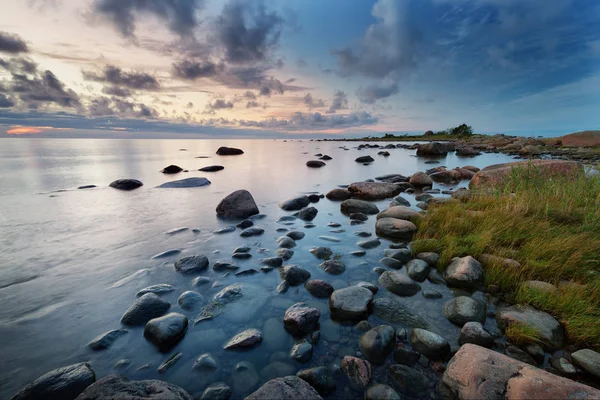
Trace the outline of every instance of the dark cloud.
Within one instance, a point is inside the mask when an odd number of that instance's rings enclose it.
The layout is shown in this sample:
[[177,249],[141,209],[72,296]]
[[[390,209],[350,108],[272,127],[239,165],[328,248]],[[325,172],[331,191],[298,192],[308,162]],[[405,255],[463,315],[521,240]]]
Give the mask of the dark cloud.
[[111,99],[114,106],[118,112],[118,114],[124,117],[145,118],[157,118],[159,114],[156,110],[142,103],[135,103],[125,100],[114,97]]
[[284,86],[281,81],[272,77],[269,79],[261,82],[260,86],[259,93],[262,96],[270,97],[272,93],[273,94],[277,94],[284,95]]
[[247,91],[244,93],[244,97],[247,99],[254,100],[258,99],[257,98],[256,94],[251,91]]
[[[14,106],[16,104],[11,99],[4,95],[5,94],[0,93],[0,108],[9,108]],[[0,89],[2,89],[1,86]]]
[[117,86],[104,86],[102,90],[103,93],[108,95],[120,97],[130,97],[133,93],[132,91],[127,88],[125,88]]
[[26,53],[29,52],[29,49],[26,42],[18,35],[0,31],[0,52],[12,54]]
[[98,82],[107,83],[114,85],[123,86],[131,89],[146,90],[160,90],[160,84],[156,77],[146,73],[131,71],[124,71],[119,67],[111,65],[106,65],[102,73],[98,73],[87,71],[83,71],[83,75],[86,80]]
[[295,63],[297,67],[302,68],[304,68],[308,66],[308,64],[305,60],[301,59],[297,59]]
[[216,37],[219,46],[223,48],[226,61],[236,64],[265,61],[269,57],[271,52],[278,44],[284,20],[276,11],[268,11],[262,1],[232,0],[224,6],[221,13],[216,20]]
[[250,101],[248,101],[246,105],[246,108],[256,108],[261,106],[259,102],[252,100]]
[[206,77],[211,77],[221,72],[225,68],[224,64],[216,64],[211,61],[206,61],[202,62],[188,59],[185,59],[173,64],[172,73],[174,77],[180,78],[186,80],[193,80]]
[[259,128],[286,131],[313,130],[343,129],[377,124],[378,119],[369,113],[364,112],[355,112],[344,115],[323,115],[320,113],[307,113],[297,112],[288,118],[276,119],[278,118],[270,118],[260,121],[237,120],[229,121],[231,124],[243,127]]
[[327,111],[328,114],[332,114],[336,113],[337,110],[346,109],[348,108],[348,103],[347,94],[344,92],[339,90],[335,92],[334,97]]
[[289,78],[291,79],[287,79],[285,82],[285,84],[289,84],[294,82],[297,81],[297,78]]
[[187,36],[193,34],[193,30],[198,24],[197,13],[204,7],[204,0],[95,0],[92,7],[93,13],[99,15],[107,20],[114,25],[121,35],[125,37],[134,37],[135,33],[137,20],[143,16],[152,16],[168,24],[168,28],[173,32],[182,36]]
[[312,108],[316,108],[325,107],[325,103],[323,99],[316,99],[309,93],[308,93],[304,96],[303,101],[303,103],[311,110]]
[[365,87],[358,90],[357,94],[361,102],[368,104],[374,104],[378,100],[386,98],[398,93],[399,90],[397,82],[391,82],[387,84],[375,85],[370,85]]
[[204,113],[207,114],[214,114],[216,110],[229,109],[233,109],[234,105],[232,101],[227,101],[223,99],[217,99],[213,102],[209,102],[206,106]]

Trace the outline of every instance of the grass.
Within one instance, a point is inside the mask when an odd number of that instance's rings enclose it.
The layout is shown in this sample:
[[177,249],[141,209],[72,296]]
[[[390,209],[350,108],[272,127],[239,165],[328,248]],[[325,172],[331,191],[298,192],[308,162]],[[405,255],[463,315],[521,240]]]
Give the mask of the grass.
[[541,344],[542,342],[540,333],[534,328],[530,326],[520,323],[513,323],[506,327],[505,334],[506,337],[509,341],[518,345],[532,343],[537,343]]
[[[439,265],[446,266],[453,257],[471,255],[478,259],[483,253],[516,260],[520,265],[507,265],[497,260],[483,262],[486,275],[486,285],[497,285],[510,301],[520,304],[528,304],[554,315],[565,326],[570,342],[577,345],[600,349],[600,277],[600,180],[583,176],[546,178],[535,168],[514,170],[503,186],[489,191],[476,193],[462,202],[440,204],[431,207],[426,216],[418,222],[418,232],[412,247],[414,252],[437,251],[441,256]],[[554,284],[559,289],[549,294],[519,285],[525,280],[539,280]]]

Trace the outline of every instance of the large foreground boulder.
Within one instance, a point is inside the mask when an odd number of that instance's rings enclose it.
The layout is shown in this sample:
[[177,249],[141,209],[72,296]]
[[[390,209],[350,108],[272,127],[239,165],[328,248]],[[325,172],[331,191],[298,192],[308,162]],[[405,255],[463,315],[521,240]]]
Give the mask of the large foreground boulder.
[[469,185],[470,188],[489,187],[497,187],[503,185],[511,176],[515,168],[521,168],[526,170],[535,171],[543,177],[548,178],[555,176],[575,176],[585,173],[581,163],[575,161],[557,160],[531,160],[529,161],[516,162],[492,165],[482,169],[473,176]]
[[221,200],[216,209],[217,215],[222,218],[243,219],[259,213],[259,210],[251,194],[246,190],[237,190]]
[[245,400],[265,400],[269,399],[294,400],[322,400],[322,398],[309,383],[299,377],[293,376],[286,376],[270,380],[253,393],[246,397]]
[[348,188],[354,198],[372,201],[381,200],[393,197],[399,194],[401,190],[399,186],[392,183],[372,182],[358,182],[350,185]]
[[573,133],[562,137],[561,141],[563,146],[570,147],[600,147],[600,130],[596,130],[594,131],[585,131]]
[[551,374],[545,371],[491,350],[472,344],[464,344],[450,361],[441,381],[453,397],[460,399],[595,399],[600,398],[600,391],[580,383]]
[[224,147],[220,147],[215,154],[224,156],[235,155],[240,155],[245,153],[240,149],[236,148]]
[[77,400],[104,400],[108,399],[147,400],[192,400],[192,397],[183,389],[167,382],[156,380],[130,381],[127,378],[115,375],[109,375],[90,386],[77,397]]
[[95,374],[91,367],[88,363],[79,363],[53,370],[41,376],[26,386],[13,397],[12,400],[33,400],[56,399],[73,400],[90,385],[96,381]]

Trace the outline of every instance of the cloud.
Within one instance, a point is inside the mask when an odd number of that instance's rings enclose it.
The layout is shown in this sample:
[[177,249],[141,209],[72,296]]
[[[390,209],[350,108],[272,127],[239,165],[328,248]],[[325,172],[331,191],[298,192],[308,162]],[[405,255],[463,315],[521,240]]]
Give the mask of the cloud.
[[316,108],[325,107],[325,103],[323,99],[316,99],[309,93],[308,93],[304,96],[303,101],[303,103],[311,110],[312,108]]
[[211,61],[200,62],[195,60],[185,59],[173,64],[172,73],[174,77],[180,78],[186,80],[193,80],[206,77],[211,77],[219,73],[225,68],[225,64],[216,64]]
[[261,106],[259,102],[252,100],[250,101],[248,101],[246,105],[246,108],[256,108]]
[[234,105],[232,101],[227,101],[223,99],[216,99],[213,103],[209,102],[206,106],[204,113],[207,114],[215,114],[216,109],[217,110],[228,109],[233,109]]
[[272,93],[277,94],[284,95],[284,86],[281,81],[272,77],[269,79],[261,82],[260,86],[259,93],[262,96],[270,97]]
[[368,104],[374,104],[378,100],[386,98],[398,93],[399,90],[397,82],[393,81],[386,84],[372,84],[358,90],[357,94],[361,102]]
[[104,86],[102,90],[103,93],[109,95],[120,97],[130,97],[133,93],[132,91],[126,88],[121,87],[117,86]]
[[304,68],[308,66],[308,63],[304,60],[300,58],[298,59],[297,59],[295,63],[298,68]]
[[270,118],[260,121],[237,120],[229,121],[227,123],[243,127],[258,128],[287,131],[324,130],[343,129],[377,124],[378,119],[369,113],[363,111],[361,112],[355,112],[344,115],[323,115],[320,113],[307,113],[297,112],[293,114],[288,118]]
[[346,109],[348,108],[348,103],[347,94],[344,92],[339,90],[335,92],[333,101],[331,103],[327,111],[328,114],[332,114],[336,113],[337,110]]
[[27,43],[18,35],[0,31],[0,53],[18,54],[21,53],[28,53],[29,49]]
[[276,11],[268,12],[262,1],[232,0],[224,6],[221,13],[216,20],[216,35],[219,45],[223,47],[226,61],[236,64],[263,61],[269,57],[271,52],[278,44],[284,20]]
[[251,91],[247,91],[244,93],[244,97],[247,99],[252,100],[256,100],[257,98],[256,94]]
[[11,99],[4,95],[5,94],[0,93],[0,108],[9,108],[14,106],[16,104]]
[[123,86],[131,89],[146,90],[150,90],[152,91],[160,89],[160,84],[156,77],[146,73],[131,71],[124,71],[119,67],[107,64],[101,73],[87,71],[83,71],[84,79],[97,82],[108,83]]
[[32,74],[19,73],[13,72],[8,90],[24,104],[28,108],[33,109],[50,104],[68,108],[81,108],[81,101],[78,94],[68,88],[49,70],[39,71],[37,70]]
[[193,34],[193,29],[198,26],[197,13],[204,7],[204,0],[95,0],[92,7],[93,13],[98,15],[105,19],[115,26],[119,33],[124,37],[134,37],[138,19],[143,16],[152,16],[166,23],[171,31],[181,36],[187,36]]

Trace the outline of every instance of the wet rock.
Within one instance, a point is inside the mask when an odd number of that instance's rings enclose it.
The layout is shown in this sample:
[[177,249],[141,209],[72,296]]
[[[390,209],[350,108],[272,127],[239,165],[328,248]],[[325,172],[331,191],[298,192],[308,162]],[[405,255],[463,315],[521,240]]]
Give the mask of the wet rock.
[[380,258],[379,262],[384,265],[388,267],[396,270],[401,269],[403,265],[402,262],[390,257],[385,257],[381,259]]
[[390,381],[393,387],[399,392],[408,396],[416,398],[423,398],[428,393],[430,380],[420,372],[408,366],[400,364],[395,364],[388,367],[388,376],[390,377]]
[[120,180],[113,181],[109,186],[116,189],[120,190],[129,191],[136,189],[144,185],[141,181],[133,179],[118,179]]
[[356,234],[355,235],[359,237],[371,237],[372,235],[372,233],[370,232],[362,231],[358,231],[354,233]]
[[147,293],[136,300],[124,314],[121,319],[121,323],[125,325],[135,326],[136,325],[142,325],[154,318],[161,316],[170,308],[170,303],[162,299],[153,293]]
[[297,376],[306,382],[320,393],[325,394],[332,392],[336,389],[335,381],[331,372],[327,367],[315,367],[313,368],[305,369],[298,372]]
[[444,284],[446,283],[444,279],[439,273],[437,270],[432,268],[430,271],[428,276],[427,279],[431,282],[435,284]]
[[269,258],[264,258],[260,260],[261,263],[267,266],[276,268],[282,266],[284,260],[280,257],[271,257]]
[[508,344],[510,345],[507,345],[505,351],[506,355],[512,358],[528,364],[536,366],[537,362],[532,357],[524,351],[513,345]]
[[391,258],[395,259],[403,263],[405,263],[409,262],[412,258],[412,253],[409,248],[403,247],[405,248],[395,249],[388,249],[384,250],[384,255]]
[[283,294],[287,292],[290,286],[288,282],[286,281],[281,281],[276,288],[276,292],[279,294]]
[[296,303],[287,309],[284,316],[284,325],[286,330],[294,336],[302,336],[308,334],[316,329],[320,316],[320,312],[318,309],[310,307],[304,303]]
[[305,269],[296,265],[288,265],[283,267],[280,271],[281,278],[287,282],[291,286],[296,286],[301,284],[305,282],[310,278],[311,274]]
[[238,155],[244,154],[243,150],[236,148],[234,148],[222,146],[217,150],[216,154],[219,155],[223,156]]
[[326,198],[333,201],[343,201],[351,198],[352,197],[352,193],[350,193],[347,189],[343,189],[338,188],[334,189],[333,189],[326,194]]
[[390,207],[383,211],[378,214],[377,217],[378,220],[384,218],[393,218],[405,220],[410,221],[415,221],[423,217],[419,212],[418,212],[406,206],[400,206],[396,206]]
[[420,357],[420,353],[407,349],[403,345],[399,343],[394,350],[393,357],[394,361],[400,364],[410,366],[414,366],[418,361]]
[[330,258],[333,254],[333,252],[330,248],[326,247],[315,247],[311,249],[310,248],[310,252],[317,258],[321,260],[326,260]]
[[144,288],[137,292],[136,296],[139,297],[147,293],[153,293],[158,295],[171,292],[175,290],[176,289],[172,286],[168,284],[157,284]]
[[279,205],[281,209],[288,211],[295,211],[300,210],[310,204],[310,200],[307,196],[303,195],[283,201]]
[[178,260],[174,264],[175,270],[181,273],[188,274],[195,273],[199,273],[204,271],[208,268],[209,264],[208,258],[204,255],[196,255],[194,256],[190,256],[184,257]]
[[233,192],[221,200],[216,209],[217,216],[230,219],[244,219],[254,215],[259,214],[259,210],[251,194],[246,190],[238,190]]
[[209,278],[200,276],[201,277],[196,277],[192,282],[193,286],[196,287],[204,285],[210,283],[210,279]]
[[79,186],[77,189],[81,190],[86,189],[96,188],[98,186],[94,185],[81,185],[83,186]]
[[424,172],[417,172],[410,177],[409,182],[412,185],[419,188],[433,185],[433,180]]
[[235,249],[234,249],[233,253],[248,253],[251,251],[251,247],[247,245],[241,245],[243,246],[239,246]]
[[494,340],[492,336],[485,330],[480,322],[471,321],[464,324],[462,328],[458,337],[458,344],[462,346],[467,343],[474,344],[484,347],[492,347]]
[[286,236],[287,236],[294,240],[294,241],[303,239],[305,237],[305,233],[300,231],[291,231],[286,234]]
[[211,166],[206,166],[199,169],[198,171],[205,172],[215,172],[220,171],[224,169],[224,167],[220,165],[209,165]]
[[190,178],[187,178],[179,180],[170,181],[157,186],[157,188],[183,188],[200,187],[209,185],[212,183],[208,179],[201,177],[194,177]]
[[359,344],[362,352],[367,359],[372,363],[379,365],[383,364],[388,355],[394,350],[396,333],[393,327],[385,325],[380,325],[363,334],[360,339]]
[[328,260],[323,262],[318,266],[326,272],[333,275],[339,275],[345,272],[346,268],[345,264],[339,260],[333,259],[332,260]]
[[439,142],[430,142],[423,144],[419,144],[417,148],[417,156],[430,156],[434,155],[435,156],[446,155],[450,151],[454,151],[455,147],[453,143],[448,142],[443,143]]
[[318,159],[325,160],[332,160],[332,157],[328,155],[324,154],[326,155],[319,156],[321,157]]
[[89,363],[79,363],[55,369],[41,376],[20,390],[11,400],[66,399],[70,400],[74,399],[90,385],[94,383],[96,379],[95,373],[92,369]]
[[377,239],[370,239],[357,242],[357,246],[361,247],[365,249],[372,249],[379,246],[381,244],[380,240],[376,238]]
[[91,341],[88,345],[92,350],[102,350],[107,349],[120,337],[128,333],[128,331],[123,329],[118,329],[116,330],[112,330],[104,333],[98,336]]
[[439,254],[432,252],[421,252],[423,253],[418,253],[415,258],[425,261],[430,267],[434,268],[436,267],[440,257]]
[[590,349],[583,349],[575,352],[571,354],[574,363],[581,368],[591,375],[597,378],[600,378],[600,353],[594,351]]
[[371,291],[374,295],[377,294],[378,290],[379,290],[378,286],[368,282],[360,282],[356,284],[356,286],[363,287]]
[[218,367],[216,360],[209,354],[205,353],[197,358],[194,363],[192,368],[195,370],[206,371],[215,371]]
[[311,160],[306,162],[306,166],[310,168],[320,168],[325,166],[326,164],[322,161],[315,160]]
[[349,356],[345,356],[342,361],[341,369],[349,379],[352,386],[357,389],[364,390],[368,385],[372,376],[372,368],[369,362],[356,357]]
[[179,352],[172,355],[164,362],[159,366],[157,370],[159,373],[163,373],[167,371],[168,369],[172,368],[183,355],[181,352]]
[[385,271],[379,278],[379,284],[391,292],[397,295],[402,296],[412,296],[418,292],[421,288],[421,286],[409,277],[397,271]]
[[226,226],[228,227],[221,228],[214,231],[212,232],[215,234],[221,234],[233,232],[236,230],[236,227],[232,226]]
[[144,337],[156,346],[162,351],[168,350],[182,339],[186,332],[188,324],[188,319],[184,315],[177,313],[169,313],[167,315],[150,320],[145,326],[144,331]]
[[429,273],[430,267],[425,261],[417,259],[412,259],[414,260],[409,261],[406,265],[408,276],[418,282],[423,282],[427,277]]
[[373,215],[379,213],[378,207],[373,203],[367,201],[356,199],[350,199],[344,200],[341,204],[341,212],[348,215],[355,213],[362,213],[368,215]]
[[423,297],[429,299],[438,299],[443,297],[444,296],[440,293],[434,290],[424,290],[422,293]]
[[305,283],[306,290],[314,296],[318,298],[329,298],[334,290],[332,286],[328,283],[322,280],[310,280]]
[[565,333],[563,328],[557,320],[549,314],[530,307],[511,306],[499,309],[496,314],[496,320],[501,327],[505,327],[513,323],[519,323],[534,329],[538,332],[544,348],[548,350],[556,350],[561,348],[565,342]]
[[444,360],[450,353],[450,345],[444,338],[432,332],[422,329],[416,328],[411,331],[410,338],[411,346],[417,351],[423,354],[427,357],[433,360]]
[[296,246],[296,243],[291,237],[287,236],[282,236],[278,238],[277,238],[276,242],[277,242],[280,248],[292,248]]
[[459,296],[449,300],[444,304],[443,309],[444,314],[448,319],[449,321],[462,327],[465,324],[472,321],[482,323],[484,323],[486,318],[486,307],[484,303],[467,296]]
[[263,380],[268,380],[272,379],[291,375],[295,375],[297,368],[291,364],[279,361],[273,361],[268,365],[261,370],[260,374]]
[[365,392],[365,400],[401,400],[401,398],[395,390],[389,386],[384,384],[376,384],[369,387]]
[[294,254],[294,251],[290,249],[284,248],[280,248],[276,250],[276,254],[280,257],[285,261],[291,259]]
[[[161,400],[165,399],[176,400],[192,400],[192,397],[184,389],[169,383],[163,381],[157,380],[130,381],[125,377],[114,375],[108,375],[85,389],[77,398],[77,400],[96,400],[117,399],[140,400]],[[58,397],[61,399],[66,399],[66,397]]]
[[372,182],[359,182],[351,184],[347,189],[352,193],[352,197],[363,200],[375,201],[393,197],[400,193],[400,188],[396,185],[392,183]]
[[313,345],[304,339],[295,344],[292,348],[290,353],[290,357],[300,363],[305,363],[309,361],[312,357],[313,351]]
[[362,250],[358,250],[350,253],[350,255],[357,257],[361,257],[365,255],[366,255],[366,251]]
[[262,235],[264,233],[264,229],[256,226],[252,226],[243,230],[240,234],[241,237],[246,237]]
[[393,239],[406,240],[411,240],[413,236],[417,229],[414,223],[404,220],[393,218],[382,218],[377,220],[376,227],[376,233],[379,235],[388,237]]
[[392,201],[389,206],[389,208],[397,206],[401,206],[410,207],[410,203],[408,200],[401,196],[396,196]]
[[484,284],[484,272],[480,263],[471,256],[465,256],[467,257],[458,258],[451,262],[451,263],[446,269],[444,273],[444,278],[449,286],[463,288],[473,290]]
[[204,302],[204,298],[198,293],[194,291],[186,291],[179,296],[178,301],[179,307],[184,310],[189,311],[193,310],[197,308]]
[[200,398],[200,400],[227,400],[231,397],[232,393],[231,388],[224,383],[218,382],[210,385],[205,389]]
[[329,305],[331,318],[335,320],[348,321],[358,321],[366,319],[368,316],[368,307],[373,299],[373,295],[371,291],[362,287],[354,286],[352,287],[335,290],[329,298]]
[[239,269],[239,266],[228,261],[221,260],[217,260],[213,265],[213,270],[218,272],[225,271],[233,271]]
[[252,220],[246,219],[237,224],[236,227],[242,229],[242,230],[250,227],[254,225],[254,223]]
[[164,174],[175,174],[180,172],[184,170],[180,167],[176,165],[169,165],[161,170],[160,172]]
[[305,221],[311,221],[315,218],[318,213],[318,210],[314,207],[306,207],[299,211],[297,217]]
[[279,378],[273,379],[267,382],[256,391],[244,399],[247,400],[283,399],[295,400],[323,400],[311,385],[307,381],[295,376],[287,376]]
[[242,292],[242,288],[239,284],[234,284],[228,286],[224,288],[216,294],[213,298],[214,302],[219,302],[222,304],[227,304],[232,302],[242,297],[243,296]]
[[232,258],[237,259],[247,259],[252,258],[252,254],[248,253],[233,253],[232,256]]
[[355,159],[356,162],[361,163],[369,163],[374,161],[374,160],[371,156],[367,155],[368,156],[362,156]]
[[151,257],[151,259],[158,259],[167,258],[178,254],[181,253],[181,249],[172,249],[157,254]]
[[247,329],[237,334],[223,345],[223,349],[248,348],[254,346],[262,341],[262,333],[257,329]]
[[428,328],[428,323],[421,317],[412,311],[398,299],[394,298],[383,298],[379,297],[379,298],[374,299],[371,306],[372,308],[373,315],[387,322],[395,324],[402,324],[414,328]]
[[554,357],[550,359],[550,363],[554,369],[563,375],[570,376],[575,375],[577,372],[576,368],[569,361],[563,357]]
[[233,383],[233,387],[236,392],[241,393],[248,392],[254,389],[259,384],[260,378],[253,364],[247,361],[241,361],[235,365],[231,374],[231,378]]

